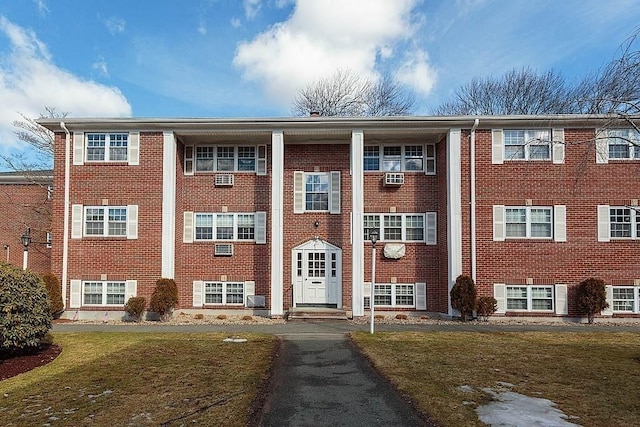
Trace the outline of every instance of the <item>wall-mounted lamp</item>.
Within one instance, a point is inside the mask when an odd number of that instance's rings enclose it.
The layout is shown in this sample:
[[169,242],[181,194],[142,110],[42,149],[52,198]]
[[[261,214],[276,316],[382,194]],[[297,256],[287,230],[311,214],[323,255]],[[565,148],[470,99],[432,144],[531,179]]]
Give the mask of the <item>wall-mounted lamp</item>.
[[316,220],[313,225],[315,226],[313,227],[317,229],[319,226],[319,222],[320,221]]
[[32,239],[30,233],[30,228],[27,228],[20,238],[22,244],[24,248],[23,259],[23,270],[27,270],[28,258],[28,248],[31,243]]

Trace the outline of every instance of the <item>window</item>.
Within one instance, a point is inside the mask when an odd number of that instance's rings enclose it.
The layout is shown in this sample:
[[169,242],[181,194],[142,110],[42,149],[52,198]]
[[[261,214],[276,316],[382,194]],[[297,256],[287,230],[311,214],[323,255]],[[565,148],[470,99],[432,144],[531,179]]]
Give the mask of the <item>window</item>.
[[637,145],[640,144],[640,134],[634,129],[608,129],[607,133],[608,159],[640,159],[640,147]]
[[103,236],[107,237],[122,236],[127,236],[127,207],[85,207],[84,216],[84,236]]
[[86,133],[86,160],[90,162],[92,161],[99,162],[128,162],[128,157],[129,133]]
[[640,297],[640,287],[624,286],[613,286],[612,289],[612,307],[613,312],[630,313],[636,313],[640,312],[640,307],[639,303]]
[[[434,215],[433,226],[435,229],[435,213],[429,213],[425,214],[364,214],[363,219],[364,228],[363,231],[364,240],[369,242],[369,234],[371,230],[378,230],[379,241],[408,241],[425,242],[425,216]],[[435,232],[432,237],[435,238]]]
[[610,207],[609,211],[610,229],[610,237],[613,239],[635,239],[640,237],[640,217],[636,209],[625,207]]
[[[196,172],[256,172],[257,154],[257,148],[254,146],[195,146],[195,168]],[[191,173],[192,158],[194,149],[191,145],[185,148],[185,173]],[[265,153],[262,154],[266,157]]]
[[341,211],[341,194],[340,171],[322,172],[312,172],[294,171],[294,213],[315,212],[328,212],[332,214],[339,214]]
[[329,176],[325,173],[307,173],[305,176],[305,211],[325,211],[329,210]]
[[195,213],[195,241],[230,240],[242,240],[253,241],[255,238],[255,214],[251,213]]
[[245,291],[243,282],[205,282],[204,286],[205,304],[230,305],[242,305],[244,302],[244,295]]
[[[374,302],[375,306],[388,307],[415,307],[415,285],[411,284],[375,284],[374,293]],[[370,294],[366,293],[365,295],[365,308],[370,308],[369,304]]]
[[552,238],[552,208],[548,207],[505,207],[506,238]]
[[504,160],[551,160],[551,129],[543,129],[541,130],[504,130]]
[[123,281],[89,281],[87,282],[83,282],[83,288],[82,295],[83,305],[125,305],[125,299],[126,283]]
[[424,145],[393,145],[371,146],[365,146],[364,151],[363,162],[365,171],[374,171],[397,172],[411,171],[424,172],[431,174],[435,174],[435,144],[428,144]]
[[53,195],[54,189],[53,185],[48,185],[47,188],[47,200],[51,200],[53,199]]
[[529,286],[507,285],[506,290],[507,310],[524,311],[553,311],[554,307],[553,302],[553,286]]
[[48,248],[52,248],[52,236],[51,232],[46,232],[46,247]]

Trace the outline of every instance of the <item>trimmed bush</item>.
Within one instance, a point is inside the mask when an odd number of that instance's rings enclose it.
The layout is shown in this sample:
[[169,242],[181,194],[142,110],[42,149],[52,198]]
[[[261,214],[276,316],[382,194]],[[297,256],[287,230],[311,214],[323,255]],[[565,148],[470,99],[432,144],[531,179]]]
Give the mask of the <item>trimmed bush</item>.
[[41,277],[30,271],[25,271],[4,263],[0,263],[0,353],[7,354],[25,354],[39,349],[52,325],[52,319],[46,287]]
[[156,286],[150,300],[149,310],[158,314],[161,321],[165,321],[171,317],[174,309],[178,302],[178,290],[175,281],[172,279],[161,278],[156,282]]
[[406,314],[404,314],[400,313],[395,316],[396,319],[401,320],[406,320],[408,319],[408,315]]
[[476,303],[476,310],[478,315],[483,321],[487,321],[490,316],[494,314],[497,309],[497,301],[494,297],[490,296],[482,296],[484,297],[479,297]]
[[143,297],[130,297],[125,306],[125,312],[132,318],[137,322],[141,322],[146,306],[146,299]]
[[576,296],[577,307],[579,311],[587,315],[588,321],[589,324],[593,323],[595,315],[610,306],[606,301],[606,286],[603,280],[594,278],[590,278],[581,282],[578,286]]
[[47,290],[50,311],[53,317],[54,318],[58,318],[63,313],[64,309],[64,304],[62,298],[62,292],[61,285],[58,279],[55,275],[49,273],[42,276],[43,281]]
[[461,321],[466,321],[467,317],[471,317],[475,308],[477,292],[475,287],[475,283],[471,277],[464,275],[458,276],[454,285],[450,293],[451,299],[451,307],[461,312]]

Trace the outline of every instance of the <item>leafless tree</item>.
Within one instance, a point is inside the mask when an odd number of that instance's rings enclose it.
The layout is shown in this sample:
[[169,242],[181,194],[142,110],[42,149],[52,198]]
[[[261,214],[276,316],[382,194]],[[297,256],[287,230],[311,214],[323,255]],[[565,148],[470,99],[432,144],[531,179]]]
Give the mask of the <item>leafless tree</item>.
[[317,113],[322,116],[388,116],[407,115],[412,113],[415,102],[414,96],[399,85],[387,74],[377,81],[363,78],[352,71],[337,70],[333,75],[318,80],[308,85],[299,91],[294,100],[291,112],[293,116],[306,116],[313,112]]

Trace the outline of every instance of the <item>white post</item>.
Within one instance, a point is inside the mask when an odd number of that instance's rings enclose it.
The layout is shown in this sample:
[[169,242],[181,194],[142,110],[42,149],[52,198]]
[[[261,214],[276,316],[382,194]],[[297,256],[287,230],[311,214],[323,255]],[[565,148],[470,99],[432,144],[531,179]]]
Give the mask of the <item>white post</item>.
[[375,277],[375,272],[376,250],[375,243],[373,243],[372,248],[372,275],[371,279],[370,302],[370,311],[371,315],[370,326],[370,333],[374,335],[374,299]]
[[27,269],[28,261],[28,248],[25,247],[23,254],[23,270],[25,270]]

